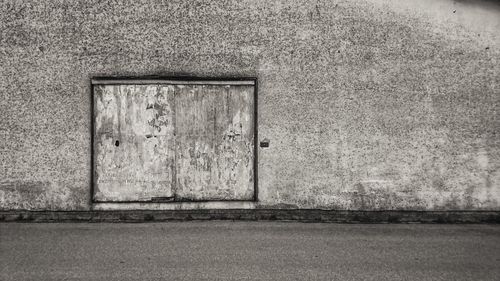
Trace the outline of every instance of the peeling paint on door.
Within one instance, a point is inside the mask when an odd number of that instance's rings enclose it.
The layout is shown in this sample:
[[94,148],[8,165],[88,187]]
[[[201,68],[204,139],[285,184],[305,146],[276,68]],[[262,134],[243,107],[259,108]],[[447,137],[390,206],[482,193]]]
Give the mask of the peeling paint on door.
[[96,85],[94,89],[95,97],[95,167],[95,179],[94,200],[99,201],[148,201],[153,197],[172,197],[173,170],[175,157],[174,148],[174,135],[173,116],[174,94],[171,86],[141,85]]
[[253,149],[254,137],[253,114],[253,86],[227,86],[199,85],[191,87],[182,87],[176,97],[176,122],[177,142],[176,149],[177,157],[176,166],[177,176],[176,195],[185,200],[250,200],[254,197],[253,176]]
[[200,83],[193,83],[168,84],[156,83],[132,85],[128,84],[110,84],[94,85],[95,132],[94,137],[94,202],[154,201],[158,199],[172,201],[250,200],[254,198],[254,85]]

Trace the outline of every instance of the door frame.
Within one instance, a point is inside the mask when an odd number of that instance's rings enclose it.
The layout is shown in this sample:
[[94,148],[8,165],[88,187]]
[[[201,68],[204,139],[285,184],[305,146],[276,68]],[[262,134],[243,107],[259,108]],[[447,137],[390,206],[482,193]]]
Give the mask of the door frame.
[[[207,77],[185,76],[154,76],[132,77],[118,77],[94,77],[90,79],[90,104],[91,112],[90,116],[91,125],[90,136],[91,140],[90,144],[91,148],[90,196],[91,204],[98,203],[167,203],[165,204],[173,203],[194,202],[198,203],[209,202],[258,202],[258,81],[256,77]],[[95,192],[96,181],[95,152],[95,143],[94,139],[95,135],[95,100],[94,85],[125,85],[172,84],[178,85],[253,85],[254,89],[253,96],[254,100],[253,117],[254,126],[253,155],[254,156],[253,163],[254,191],[253,198],[249,200],[200,200],[164,201],[150,200],[146,201],[136,200],[121,201],[103,200],[97,200],[94,198]]]

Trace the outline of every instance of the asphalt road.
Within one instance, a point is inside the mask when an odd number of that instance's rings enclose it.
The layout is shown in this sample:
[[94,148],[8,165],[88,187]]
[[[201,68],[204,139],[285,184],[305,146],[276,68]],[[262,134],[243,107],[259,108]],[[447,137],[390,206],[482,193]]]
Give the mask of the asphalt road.
[[0,224],[0,280],[218,280],[500,280],[500,225],[423,225],[419,224],[401,225],[323,224],[272,222],[232,222],[210,221],[129,224],[87,223],[38,224],[8,223]]

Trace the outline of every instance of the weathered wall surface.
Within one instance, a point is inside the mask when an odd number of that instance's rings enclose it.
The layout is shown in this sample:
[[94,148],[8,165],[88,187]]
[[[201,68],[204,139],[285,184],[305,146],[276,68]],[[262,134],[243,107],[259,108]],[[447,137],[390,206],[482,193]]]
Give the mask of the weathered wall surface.
[[363,1],[275,1],[271,0],[227,1],[8,1],[0,2],[0,209],[61,210],[90,210],[90,78],[97,76],[189,75],[198,76],[256,76],[259,82],[259,139],[270,139],[270,147],[259,151],[259,207],[289,208],[444,210],[500,210],[500,8],[496,2],[367,0]]

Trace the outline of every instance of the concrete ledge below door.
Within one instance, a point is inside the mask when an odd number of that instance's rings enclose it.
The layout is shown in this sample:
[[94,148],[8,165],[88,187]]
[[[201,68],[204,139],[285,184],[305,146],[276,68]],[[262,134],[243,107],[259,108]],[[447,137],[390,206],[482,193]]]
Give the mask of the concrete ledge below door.
[[143,210],[85,211],[0,211],[0,222],[133,222],[166,221],[211,220],[261,220],[315,222],[350,223],[500,223],[500,211],[348,211],[297,209],[213,209],[211,210]]
[[255,201],[209,201],[203,202],[197,201],[199,202],[181,202],[159,203],[144,202],[126,203],[114,203],[110,202],[106,203],[93,203],[92,207],[94,211],[113,211],[134,210],[132,211],[143,210],[155,211],[164,210],[216,210],[239,209],[255,209]]

